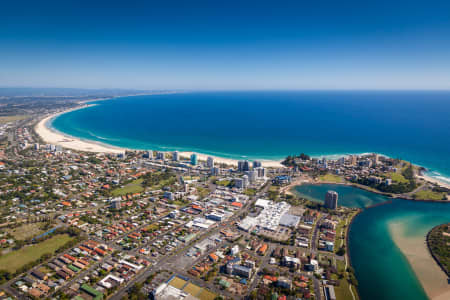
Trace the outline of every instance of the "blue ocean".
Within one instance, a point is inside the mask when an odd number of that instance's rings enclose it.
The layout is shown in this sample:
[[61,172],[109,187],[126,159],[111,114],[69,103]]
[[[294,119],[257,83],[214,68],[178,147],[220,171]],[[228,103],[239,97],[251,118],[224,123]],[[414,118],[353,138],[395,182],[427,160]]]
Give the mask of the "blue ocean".
[[73,136],[122,147],[140,149],[192,151],[229,158],[266,159],[281,159],[288,155],[304,153],[314,156],[375,152],[411,161],[430,170],[430,175],[437,177],[450,177],[450,92],[392,91],[254,91],[250,92],[197,92],[125,97],[96,102],[96,106],[70,112],[62,115],[53,120],[51,125],[57,130]]

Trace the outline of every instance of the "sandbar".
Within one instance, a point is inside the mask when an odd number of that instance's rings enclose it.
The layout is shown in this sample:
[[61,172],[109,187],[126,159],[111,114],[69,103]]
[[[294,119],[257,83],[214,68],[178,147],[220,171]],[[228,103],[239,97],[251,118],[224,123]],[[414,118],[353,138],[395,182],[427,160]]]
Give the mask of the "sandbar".
[[391,223],[389,226],[389,230],[393,240],[407,259],[418,279],[422,285],[428,297],[433,300],[439,300],[450,299],[450,286],[447,281],[447,277],[432,257],[428,250],[426,243],[426,236],[408,237],[405,236],[405,228],[403,223]]

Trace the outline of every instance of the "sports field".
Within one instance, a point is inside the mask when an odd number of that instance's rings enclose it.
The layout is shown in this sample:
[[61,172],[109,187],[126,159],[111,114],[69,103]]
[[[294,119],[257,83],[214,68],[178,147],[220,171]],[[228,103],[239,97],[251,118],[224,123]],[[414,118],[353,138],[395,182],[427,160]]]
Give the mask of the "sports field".
[[4,270],[8,271],[12,273],[21,267],[29,263],[39,259],[43,254],[47,253],[51,254],[73,238],[66,234],[55,235],[55,236],[40,243],[30,246],[26,246],[18,250],[10,252],[0,257],[0,270]]

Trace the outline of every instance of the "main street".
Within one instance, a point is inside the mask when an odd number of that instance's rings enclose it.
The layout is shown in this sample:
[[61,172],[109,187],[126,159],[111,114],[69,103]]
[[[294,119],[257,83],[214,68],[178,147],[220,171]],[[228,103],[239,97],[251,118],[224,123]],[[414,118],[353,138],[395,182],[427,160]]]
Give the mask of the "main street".
[[266,184],[259,192],[248,201],[246,205],[233,216],[227,220],[219,224],[212,229],[207,231],[198,238],[190,242],[183,248],[169,255],[163,256],[158,262],[153,265],[148,267],[143,271],[128,282],[117,291],[110,299],[117,300],[122,299],[125,294],[126,294],[127,290],[135,284],[144,282],[152,273],[158,271],[165,270],[165,267],[171,267],[169,262],[173,257],[177,256],[181,256],[185,254],[187,250],[195,244],[216,233],[219,233],[224,227],[220,226],[225,223],[232,224],[236,221],[240,219],[243,214],[247,213],[248,209],[255,203],[257,199],[266,193],[270,187],[270,184]]

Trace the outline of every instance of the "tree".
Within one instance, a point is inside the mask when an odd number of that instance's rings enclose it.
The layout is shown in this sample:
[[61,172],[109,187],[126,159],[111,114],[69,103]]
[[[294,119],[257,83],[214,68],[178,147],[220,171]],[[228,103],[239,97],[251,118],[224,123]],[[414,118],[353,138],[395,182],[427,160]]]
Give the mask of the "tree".
[[341,256],[345,255],[346,252],[345,247],[340,247],[336,253],[337,255]]
[[139,283],[135,283],[128,291],[127,293],[128,295],[128,299],[139,300],[143,300],[147,299],[146,295],[145,294],[141,292],[142,286],[143,285]]

